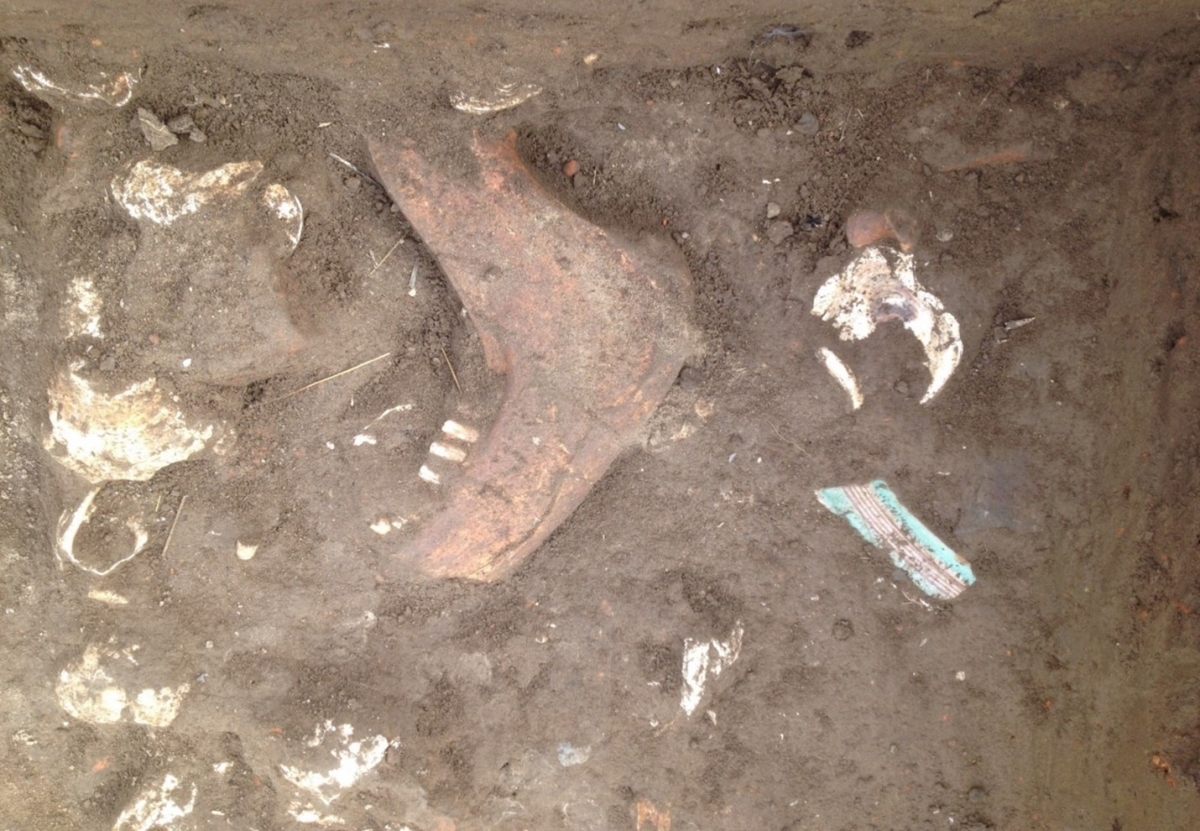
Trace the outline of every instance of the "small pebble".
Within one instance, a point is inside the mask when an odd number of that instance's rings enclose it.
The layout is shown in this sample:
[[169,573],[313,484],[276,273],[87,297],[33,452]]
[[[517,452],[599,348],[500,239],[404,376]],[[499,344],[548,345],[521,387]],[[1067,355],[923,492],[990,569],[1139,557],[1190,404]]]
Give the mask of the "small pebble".
[[574,177],[579,172],[580,168],[578,161],[574,159],[570,159],[564,164],[563,169],[564,174],[568,177]]
[[766,215],[767,219],[774,219],[779,216],[781,212],[781,208],[777,203],[769,202],[766,207]]
[[954,235],[950,229],[941,229],[936,234],[937,241],[945,243],[951,241]]
[[818,134],[820,127],[820,123],[818,118],[811,112],[804,112],[793,129],[803,134],[811,136]]
[[188,138],[195,143],[204,143],[207,138],[206,134],[198,128],[193,128],[188,135]]
[[564,767],[578,766],[587,762],[590,757],[591,751],[590,746],[577,747],[565,742],[561,742],[558,748],[558,759],[560,764]]
[[153,151],[160,151],[178,143],[177,137],[152,112],[140,107],[137,113],[137,123],[144,137],[150,145]]
[[191,132],[196,126],[194,121],[191,115],[185,113],[169,120],[166,125],[171,132],[178,134],[186,134]]
[[793,226],[788,221],[778,220],[769,223],[767,229],[767,237],[773,244],[778,245],[795,233]]

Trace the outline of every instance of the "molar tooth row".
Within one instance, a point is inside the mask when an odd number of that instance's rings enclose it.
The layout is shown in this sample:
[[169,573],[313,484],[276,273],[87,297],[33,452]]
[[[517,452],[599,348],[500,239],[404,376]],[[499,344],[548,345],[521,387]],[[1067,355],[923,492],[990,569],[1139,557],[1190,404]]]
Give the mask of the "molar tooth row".
[[[442,427],[442,432],[447,437],[445,441],[433,441],[429,448],[430,456],[449,461],[456,464],[461,464],[466,460],[467,450],[448,441],[452,439],[469,444],[475,443],[479,437],[479,432],[475,429],[452,420],[447,420]],[[434,485],[441,485],[441,476],[427,464],[423,464],[419,470],[418,475],[421,480]]]

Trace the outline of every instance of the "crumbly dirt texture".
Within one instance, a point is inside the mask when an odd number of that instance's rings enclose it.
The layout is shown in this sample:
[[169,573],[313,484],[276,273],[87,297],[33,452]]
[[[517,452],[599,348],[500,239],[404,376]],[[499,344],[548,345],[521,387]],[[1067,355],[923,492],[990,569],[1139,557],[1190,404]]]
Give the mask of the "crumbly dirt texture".
[[[1200,21],[1186,3],[991,2],[627,3],[583,5],[569,2],[85,4],[18,0],[0,10],[0,730],[0,831],[87,829],[750,829],[1188,829],[1200,813],[1200,427]],[[417,476],[447,417],[487,429],[503,389],[440,266],[378,184],[366,143],[411,140],[449,176],[470,177],[472,136],[514,132],[523,159],[563,203],[620,238],[653,237],[683,254],[694,284],[697,346],[636,448],[621,456],[569,519],[507,579],[491,584],[425,578],[396,557],[445,492]],[[151,377],[178,410],[221,429],[222,441],[147,480],[105,484],[72,544],[83,569],[55,553],[65,525],[91,488],[45,449],[51,388],[66,367],[109,394]],[[965,356],[939,396],[920,405],[929,378],[920,346],[897,320],[853,344],[810,313],[816,289],[852,259],[845,223],[857,211],[890,211],[912,239],[917,277],[959,321]],[[135,223],[114,204],[110,183],[146,158],[194,173],[252,160],[305,206],[303,238],[291,252],[267,217],[236,201],[165,229]],[[908,508],[973,566],[978,581],[953,602],[931,600],[814,498],[814,489],[885,479]],[[70,90],[128,71],[140,79],[123,107],[27,92],[11,73],[27,66]],[[735,652],[686,714],[685,651],[710,640]],[[502,84],[538,84],[541,93],[507,111],[477,116],[452,109],[451,96],[495,97]],[[855,412],[816,354],[833,348],[858,376],[866,403]],[[100,297],[99,334],[79,334],[79,283]],[[179,130],[177,144],[152,150],[138,109]],[[99,577],[134,547],[136,527],[147,535],[137,556]]]

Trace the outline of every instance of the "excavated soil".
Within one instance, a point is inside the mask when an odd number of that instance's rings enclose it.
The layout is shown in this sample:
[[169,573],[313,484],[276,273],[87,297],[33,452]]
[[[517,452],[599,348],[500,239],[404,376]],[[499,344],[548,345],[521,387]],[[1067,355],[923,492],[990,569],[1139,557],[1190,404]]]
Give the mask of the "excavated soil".
[[[0,700],[0,830],[201,828],[492,829],[1186,829],[1200,811],[1200,373],[1200,21],[1182,2],[1129,11],[1114,3],[812,3],[799,12],[766,3],[664,2],[584,9],[568,2],[152,4],[115,0],[108,5],[15,2],[0,11]],[[471,141],[515,131],[523,159],[566,205],[621,238],[654,237],[678,248],[692,274],[697,347],[634,449],[621,456],[570,518],[508,578],[491,584],[423,578],[401,554],[445,492],[417,476],[445,419],[468,411],[486,431],[503,389],[440,266],[378,183],[366,142],[414,142],[451,175],[469,179]],[[62,533],[92,486],[48,449],[52,389],[67,367],[110,395],[151,378],[177,411],[218,426],[224,440],[146,480],[104,484],[73,544],[82,568],[61,556]],[[853,258],[845,223],[860,209],[911,217],[916,274],[960,322],[964,357],[944,390],[922,405],[929,379],[920,345],[896,320],[852,344],[810,312],[817,288]],[[147,158],[193,173],[253,160],[304,205],[304,232],[294,252],[237,200],[167,229],[136,224],[115,205],[110,183]],[[972,565],[978,582],[949,603],[930,598],[815,499],[815,489],[885,479],[908,508]],[[127,104],[83,103],[18,84],[22,66],[72,90],[105,73],[141,76]],[[685,650],[710,640],[737,656],[709,678],[694,714],[683,712]],[[542,93],[505,112],[473,116],[450,107],[453,94],[490,95],[503,83],[540,85]],[[153,151],[138,122],[139,107],[165,122],[188,115],[197,133]],[[858,375],[866,403],[856,412],[817,357],[833,348]],[[100,299],[99,334],[78,332],[81,283]],[[138,555],[100,576],[134,547],[133,520],[147,535]]]

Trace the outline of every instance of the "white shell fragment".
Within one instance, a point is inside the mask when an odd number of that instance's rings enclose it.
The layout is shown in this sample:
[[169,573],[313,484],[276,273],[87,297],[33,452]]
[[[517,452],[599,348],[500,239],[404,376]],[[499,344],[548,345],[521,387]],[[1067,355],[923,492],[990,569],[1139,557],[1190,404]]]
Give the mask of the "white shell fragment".
[[744,625],[738,620],[725,642],[715,639],[700,641],[685,638],[682,666],[683,687],[680,705],[686,715],[690,717],[702,701],[709,680],[717,677],[738,659],[744,636]]
[[817,354],[830,374],[849,395],[853,411],[857,410],[862,406],[863,396],[856,379],[852,372],[836,354],[827,348],[822,347]]
[[462,91],[450,96],[450,104],[457,110],[475,115],[484,115],[509,109],[517,106],[542,92],[542,87],[536,84],[528,83],[522,84],[514,82],[500,85],[490,92],[478,95],[469,95]]
[[78,662],[62,670],[54,691],[58,704],[73,718],[95,724],[110,724],[125,721],[156,727],[167,727],[175,720],[190,688],[186,682],[176,688],[164,687],[157,689],[147,687],[133,693],[121,686],[114,677],[117,665],[125,668],[138,666],[131,649],[122,651],[93,644],[88,646]]
[[101,323],[102,300],[91,278],[80,277],[74,279],[68,286],[68,302],[63,309],[65,334],[69,337],[81,337],[86,336],[99,339],[103,337]]
[[310,804],[306,806],[298,802],[292,802],[288,809],[289,815],[299,823],[317,825],[324,827],[334,827],[346,825],[345,819],[335,814],[324,814],[314,809]]
[[395,413],[412,411],[414,405],[409,403],[394,406],[386,409],[377,416],[368,424],[362,428],[363,434],[378,422],[390,415]]
[[43,98],[55,98],[87,103],[97,102],[116,107],[124,106],[131,100],[134,89],[141,76],[126,72],[114,75],[102,72],[95,73],[91,81],[82,83],[74,88],[53,81],[42,72],[27,65],[21,65],[12,70],[12,75],[27,92]]
[[[308,747],[320,750],[318,758],[334,760],[333,767],[326,761],[318,765],[321,770],[306,770],[296,766],[280,765],[283,776],[291,784],[319,800],[322,805],[329,806],[347,789],[353,786],[383,761],[390,742],[380,734],[364,740],[353,740],[354,727],[350,724],[334,725],[332,721],[326,721],[315,729],[313,737],[305,742]],[[311,811],[312,805],[303,806]],[[294,802],[294,807],[301,808]]]
[[99,589],[94,588],[89,590],[87,598],[93,600],[114,606],[124,606],[129,604],[129,600],[125,597],[109,590]]
[[134,802],[119,815],[113,827],[113,831],[149,831],[160,828],[175,828],[174,822],[193,813],[198,792],[197,786],[193,783],[190,788],[190,797],[185,804],[181,804],[174,795],[180,788],[181,783],[177,777],[171,774],[165,774],[161,785],[147,787],[140,792]]
[[942,302],[915,279],[913,255],[872,246],[865,249],[840,272],[822,284],[814,299],[812,313],[835,324],[842,340],[860,340],[869,336],[880,322],[899,319],[924,347],[931,382],[920,403],[927,403],[941,390],[961,360],[963,351],[958,322],[953,315],[945,311]]
[[373,532],[381,536],[385,536],[394,530],[401,530],[407,523],[406,518],[396,518],[385,516],[381,516],[371,523],[369,527]]
[[[233,162],[203,173],[187,173],[167,164],[146,160],[134,164],[126,175],[114,178],[111,187],[112,196],[131,218],[163,226],[169,226],[181,218],[198,212],[208,205],[244,196],[264,170],[259,161]],[[299,199],[280,183],[271,183],[264,187],[259,201],[263,209],[280,222],[293,250],[299,243],[303,228],[303,210]]]
[[64,511],[59,521],[57,537],[57,552],[60,558],[72,564],[83,571],[102,577],[109,575],[120,566],[131,560],[143,550],[148,541],[148,535],[137,517],[128,518],[125,524],[135,538],[129,553],[111,562],[104,568],[86,564],[77,558],[75,550],[75,539],[80,529],[90,520],[95,508],[94,501],[102,486],[98,485],[91,490],[74,511]]
[[287,235],[292,244],[293,250],[299,243],[303,228],[303,210],[299,199],[281,184],[273,183],[265,188],[262,199],[264,206],[287,225]]
[[170,225],[182,217],[195,213],[214,200],[242,194],[261,173],[263,168],[261,161],[228,163],[205,173],[185,173],[172,166],[152,161],[142,161],[133,165],[128,174],[114,179],[111,188],[114,198],[134,220],[147,220],[158,225]]
[[50,430],[43,443],[45,448],[65,466],[94,484],[109,480],[123,479],[145,481],[166,466],[189,458],[206,448],[221,431],[217,425],[186,417],[159,387],[154,378],[132,383],[125,389],[114,394],[103,393],[77,373],[83,364],[76,364],[58,375],[48,390]]
[[251,545],[244,543],[239,540],[236,544],[236,555],[239,560],[246,561],[252,560],[258,550],[258,545]]

